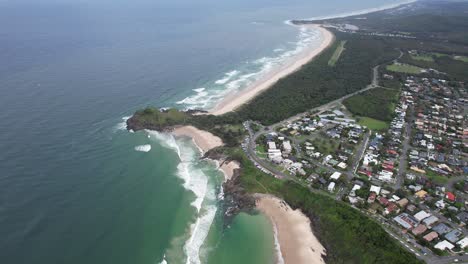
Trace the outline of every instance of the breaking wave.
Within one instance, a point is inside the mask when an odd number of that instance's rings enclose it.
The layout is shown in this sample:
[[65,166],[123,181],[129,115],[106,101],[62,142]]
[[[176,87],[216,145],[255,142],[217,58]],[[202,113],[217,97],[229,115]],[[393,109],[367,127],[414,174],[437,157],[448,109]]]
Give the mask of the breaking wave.
[[276,263],[280,264],[284,264],[284,259],[282,255],[280,244],[278,238],[278,233],[276,225],[273,221],[271,221],[273,226],[274,239],[274,243],[276,254]]
[[124,116],[126,117],[122,117],[122,122],[119,122],[114,128],[114,130],[126,130],[127,128],[127,123],[126,125],[127,120],[132,116]]
[[223,84],[227,83],[230,80],[235,76],[240,73],[238,72],[240,71],[234,70],[232,71],[231,71],[225,74],[225,78],[215,81],[215,83],[220,85]]
[[299,33],[296,41],[287,43],[287,48],[283,46],[272,50],[272,55],[249,61],[242,65],[237,69],[225,73],[221,79],[208,83],[202,88],[192,89],[196,93],[177,102],[177,104],[185,106],[186,109],[202,109],[207,110],[213,107],[227,95],[245,88],[255,82],[260,80],[273,70],[278,69],[285,65],[306,49],[309,48],[315,48],[320,45],[321,33],[316,29],[308,27],[299,27]]
[[199,153],[188,141],[176,140],[172,135],[160,133],[153,131],[146,131],[151,138],[155,139],[163,146],[173,150],[178,154],[180,161],[177,167],[177,176],[184,180],[183,187],[193,193],[195,198],[191,204],[196,210],[196,220],[190,226],[190,233],[186,235],[187,239],[183,246],[186,256],[186,263],[195,264],[201,263],[200,256],[200,250],[207,236],[215,217],[217,210],[217,204],[216,189],[213,183],[210,184],[210,177],[199,167],[205,164],[200,164]]

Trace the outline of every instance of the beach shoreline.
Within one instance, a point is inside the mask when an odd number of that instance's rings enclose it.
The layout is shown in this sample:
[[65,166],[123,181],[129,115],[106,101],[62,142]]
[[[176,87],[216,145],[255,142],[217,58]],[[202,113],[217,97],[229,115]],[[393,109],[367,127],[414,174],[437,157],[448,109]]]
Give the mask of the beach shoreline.
[[221,115],[235,110],[241,106],[247,103],[262,92],[272,87],[279,80],[293,73],[298,70],[304,65],[311,61],[329,47],[333,43],[335,38],[332,32],[321,26],[316,24],[311,24],[309,25],[302,25],[298,27],[307,27],[319,30],[322,36],[322,41],[319,47],[312,49],[307,49],[299,54],[286,65],[276,71],[273,71],[244,89],[238,92],[231,93],[224,97],[213,109],[209,110],[208,114],[217,115]]
[[[176,137],[190,137],[193,141],[195,145],[199,150],[202,156],[203,155],[213,148],[219,147],[224,145],[223,141],[218,137],[209,132],[199,129],[193,126],[181,126],[174,129],[171,133]],[[236,161],[224,161],[214,160],[218,163],[218,168],[224,175],[225,181],[231,180],[235,172],[235,170],[240,169],[240,164]]]
[[278,253],[276,251],[277,263],[314,264],[321,264],[325,263],[323,256],[325,255],[325,249],[313,233],[309,218],[302,213],[299,209],[293,210],[287,203],[280,199],[271,195],[256,194],[256,208],[269,219],[275,232],[275,241],[277,240],[279,244],[277,247]]

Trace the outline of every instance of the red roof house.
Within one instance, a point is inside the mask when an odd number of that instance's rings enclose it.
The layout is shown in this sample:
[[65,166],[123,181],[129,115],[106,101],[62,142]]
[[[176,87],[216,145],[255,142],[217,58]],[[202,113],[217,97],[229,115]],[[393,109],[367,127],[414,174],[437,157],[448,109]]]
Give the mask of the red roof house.
[[456,196],[451,192],[447,192],[446,194],[446,198],[451,201],[454,202],[456,200]]

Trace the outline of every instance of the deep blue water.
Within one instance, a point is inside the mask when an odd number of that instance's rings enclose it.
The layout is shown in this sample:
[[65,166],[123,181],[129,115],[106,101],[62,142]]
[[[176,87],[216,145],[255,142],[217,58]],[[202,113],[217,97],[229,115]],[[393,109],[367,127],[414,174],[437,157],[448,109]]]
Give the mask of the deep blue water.
[[[208,102],[217,98],[215,94],[228,86],[220,82],[228,72],[238,71],[231,81],[264,67],[269,61],[294,48],[302,40],[298,30],[284,23],[286,19],[338,14],[398,2],[387,0],[331,0],[326,2],[315,0],[202,1],[120,0],[0,0],[0,118],[3,127],[0,134],[0,259],[5,263],[151,263],[161,261],[164,253],[178,249],[184,254],[180,245],[173,246],[174,238],[188,236],[187,229],[194,220],[193,192],[183,186],[184,181],[178,173],[180,160],[174,150],[166,147],[161,139],[149,139],[145,133],[129,133],[119,128],[122,118],[147,105],[191,107],[177,102],[197,95]],[[209,181],[208,188],[215,188],[219,175],[212,164],[197,163]],[[152,144],[151,152],[136,152],[134,146]],[[206,95],[192,90],[204,87]]]

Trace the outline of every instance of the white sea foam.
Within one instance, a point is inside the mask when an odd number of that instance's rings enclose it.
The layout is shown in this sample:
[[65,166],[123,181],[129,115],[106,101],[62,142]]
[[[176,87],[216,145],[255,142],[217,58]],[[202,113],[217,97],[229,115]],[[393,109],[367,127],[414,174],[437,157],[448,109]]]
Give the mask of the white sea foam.
[[177,176],[181,178],[184,182],[183,187],[195,194],[195,199],[191,204],[196,210],[197,218],[195,222],[191,225],[189,237],[184,244],[184,248],[186,255],[187,263],[201,263],[200,256],[200,250],[207,236],[215,217],[217,209],[216,202],[215,187],[209,185],[209,177],[196,165],[199,161],[196,150],[190,145],[185,142],[177,140],[170,134],[159,133],[155,131],[146,131],[150,136],[155,139],[163,146],[175,150],[181,161],[177,167]]
[[234,71],[231,71],[225,74],[225,77],[219,80],[215,81],[216,84],[221,85],[226,83],[239,73],[240,72],[236,70],[232,70]]
[[126,130],[127,128],[127,126],[126,121],[132,116],[124,116],[126,117],[122,117],[122,122],[120,122],[113,128],[117,131],[118,130]]
[[[186,242],[184,247],[187,258],[186,263],[189,264],[201,264],[200,254],[200,250],[208,234],[215,217],[217,209],[216,205],[209,205],[204,208],[204,212],[199,215],[195,223],[191,227],[191,236]],[[211,196],[210,194],[207,198],[214,201],[214,191],[210,191]]]
[[313,48],[314,42],[318,47],[321,35],[318,30],[307,27],[298,27],[299,31],[296,42],[289,43],[290,48],[281,47],[273,50],[273,55],[250,61],[236,70],[226,73],[222,79],[206,84],[206,89],[194,89],[195,94],[185,98],[177,103],[185,105],[187,109],[208,109],[214,106],[227,95],[245,88],[268,75],[272,70],[279,69],[306,49],[310,47]]
[[149,152],[151,149],[151,145],[149,144],[144,144],[146,145],[141,145],[137,146],[134,148],[136,151],[143,152]]
[[163,260],[158,264],[168,264],[166,258],[165,254],[163,257]]
[[282,255],[280,244],[278,238],[278,233],[276,225],[272,222],[274,235],[274,245],[275,247],[277,264],[284,264],[284,259]]

